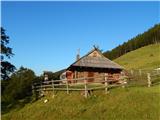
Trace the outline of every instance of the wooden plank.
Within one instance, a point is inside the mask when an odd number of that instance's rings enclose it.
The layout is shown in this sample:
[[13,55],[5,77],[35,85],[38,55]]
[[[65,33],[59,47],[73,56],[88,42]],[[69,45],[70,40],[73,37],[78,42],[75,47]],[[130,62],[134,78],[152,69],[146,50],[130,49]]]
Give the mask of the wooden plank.
[[[70,91],[85,91],[84,87],[83,89],[72,88],[67,89]],[[55,91],[66,91],[66,88],[54,88]],[[47,88],[49,89],[45,89],[44,91],[53,91],[53,89],[51,88]],[[37,90],[35,91],[39,91],[41,90]]]
[[85,90],[85,98],[87,98],[88,91],[87,90],[87,80],[85,80],[85,86],[84,84]]
[[107,86],[104,86],[100,87],[94,87],[87,89],[90,90],[96,90],[105,89],[106,87]]
[[150,73],[147,73],[148,86],[149,88],[151,85],[151,80]]
[[68,82],[67,80],[66,86],[67,94],[69,94],[69,87]]
[[53,92],[53,98],[55,95],[55,91],[54,82],[52,80],[52,84]]
[[[108,83],[107,76],[105,76],[105,93],[108,93]],[[106,74],[106,73],[105,72],[105,74]]]

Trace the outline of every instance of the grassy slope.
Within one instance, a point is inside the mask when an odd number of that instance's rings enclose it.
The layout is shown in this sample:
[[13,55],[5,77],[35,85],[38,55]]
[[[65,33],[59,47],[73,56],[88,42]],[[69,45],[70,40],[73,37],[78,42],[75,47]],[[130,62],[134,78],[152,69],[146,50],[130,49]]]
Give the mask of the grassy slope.
[[114,60],[114,61],[118,63],[127,69],[152,69],[160,67],[160,44],[155,44],[157,45],[151,45],[143,47],[134,51],[128,53]]
[[58,93],[56,97],[54,98],[48,96],[49,102],[47,103],[43,103],[43,102],[45,98],[43,98],[33,103],[27,104],[24,108],[20,109],[16,109],[6,114],[2,115],[2,120],[11,120],[9,119],[16,120],[91,120],[89,119],[96,120],[150,120],[159,120],[160,112],[160,86],[155,86],[150,88],[142,87],[121,88],[117,88],[110,90],[112,91],[108,94],[104,94],[104,91],[97,91],[94,95],[89,98],[86,99],[79,94],[81,93],[74,92],[67,95],[64,92]]

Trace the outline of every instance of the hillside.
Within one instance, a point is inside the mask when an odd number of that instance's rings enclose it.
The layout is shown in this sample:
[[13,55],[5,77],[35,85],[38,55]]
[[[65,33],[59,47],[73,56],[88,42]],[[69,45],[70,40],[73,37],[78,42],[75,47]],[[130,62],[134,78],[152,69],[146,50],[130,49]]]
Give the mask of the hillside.
[[159,43],[160,43],[160,24],[157,24],[155,25],[151,28],[149,29],[145,32],[141,34],[139,34],[126,42],[125,42],[122,44],[116,47],[109,51],[104,52],[104,55],[108,58],[112,60],[117,58],[127,53],[142,47],[145,46],[152,44]]
[[114,61],[118,63],[127,69],[154,69],[160,67],[160,44],[155,44],[147,46],[146,46],[130,52],[114,60]]
[[[155,86],[150,88],[144,87],[119,88],[112,89],[110,93],[108,94],[104,94],[104,91],[100,91],[94,92],[94,95],[86,99],[78,92],[73,92],[68,95],[66,93],[62,92],[58,92],[54,99],[50,96],[46,97],[45,97],[37,101],[32,103],[26,104],[23,108],[19,109],[18,108],[6,114],[2,115],[2,120],[136,120],[158,120],[160,115],[160,110],[159,112],[160,105],[159,98],[160,100],[160,95],[159,86]],[[46,103],[43,102],[47,97],[50,101]]]

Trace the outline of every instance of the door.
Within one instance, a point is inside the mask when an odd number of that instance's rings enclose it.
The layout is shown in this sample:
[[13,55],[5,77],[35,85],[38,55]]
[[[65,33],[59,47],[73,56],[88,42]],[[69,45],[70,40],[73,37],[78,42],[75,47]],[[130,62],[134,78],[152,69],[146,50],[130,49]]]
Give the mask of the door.
[[72,82],[73,76],[71,71],[67,71],[66,73],[66,77],[69,83],[71,83]]
[[94,72],[88,72],[88,77],[89,77],[87,81],[89,82],[93,82],[94,80],[93,76],[94,78]]

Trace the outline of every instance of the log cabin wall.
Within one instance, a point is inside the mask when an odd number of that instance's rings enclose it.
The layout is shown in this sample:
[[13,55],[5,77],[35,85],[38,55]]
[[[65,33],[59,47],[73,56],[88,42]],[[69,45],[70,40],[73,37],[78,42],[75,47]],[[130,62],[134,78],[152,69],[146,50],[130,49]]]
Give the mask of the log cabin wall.
[[[103,81],[104,79],[104,77],[100,77],[100,76],[104,76],[106,73],[108,76],[108,80],[118,80],[120,78],[121,74],[119,73],[115,73],[101,72],[95,72],[85,71],[81,72],[75,71],[67,71],[67,76],[66,76],[69,82],[70,81],[72,83],[77,83],[77,81],[73,81],[72,80],[72,79],[81,78],[94,77],[96,78],[89,78],[91,79],[87,80],[88,82],[99,81]],[[82,81],[78,81],[79,82],[84,82]]]

